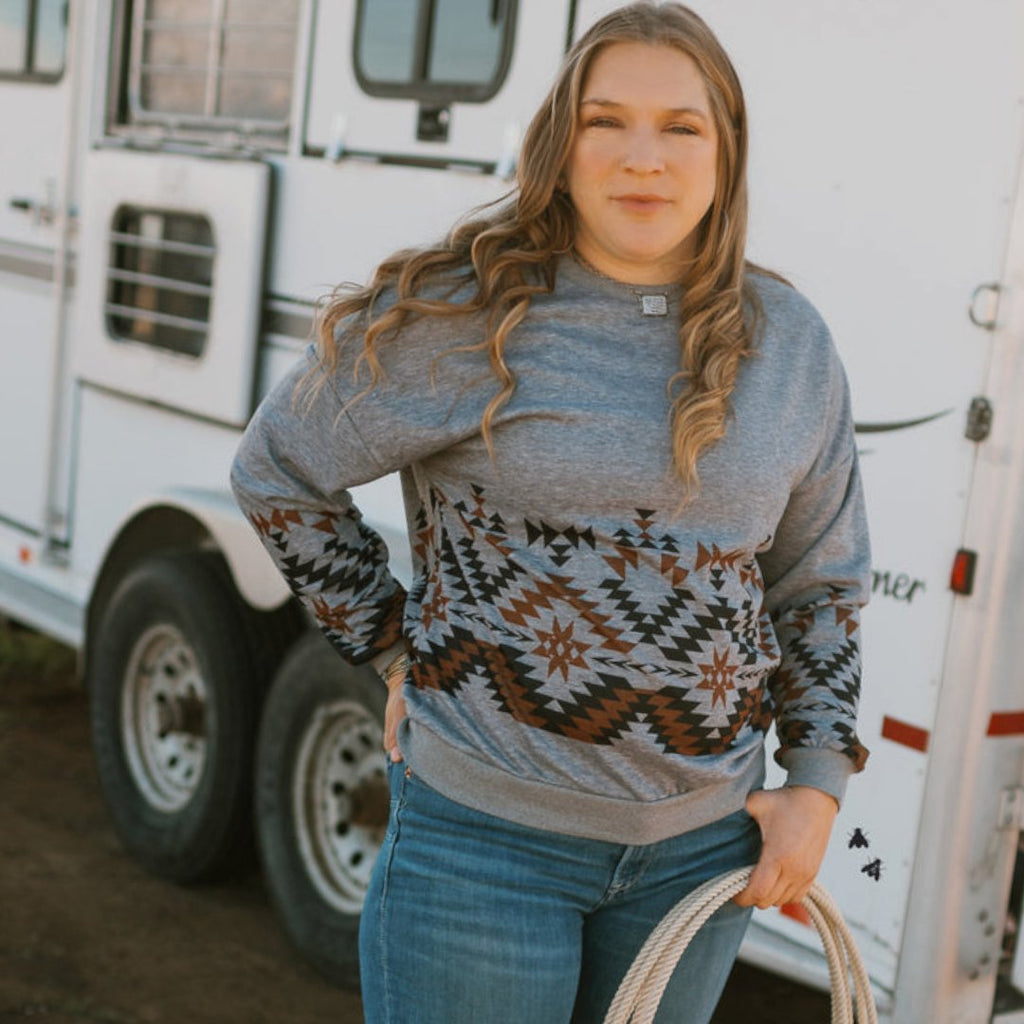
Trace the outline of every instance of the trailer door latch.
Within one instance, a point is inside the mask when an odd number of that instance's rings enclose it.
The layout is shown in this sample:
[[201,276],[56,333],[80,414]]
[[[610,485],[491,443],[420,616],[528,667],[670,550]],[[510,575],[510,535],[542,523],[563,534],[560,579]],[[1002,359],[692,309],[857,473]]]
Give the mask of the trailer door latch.
[[1024,827],[1024,787],[1007,787],[1000,791],[996,826],[998,830],[1018,830]]

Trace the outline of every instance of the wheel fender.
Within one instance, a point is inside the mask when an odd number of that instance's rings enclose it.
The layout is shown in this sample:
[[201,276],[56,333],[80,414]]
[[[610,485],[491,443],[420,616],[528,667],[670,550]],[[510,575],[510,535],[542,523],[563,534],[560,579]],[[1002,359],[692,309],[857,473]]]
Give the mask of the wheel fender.
[[170,494],[183,510],[191,512],[205,525],[225,557],[239,592],[248,603],[259,610],[269,610],[279,606],[292,595],[289,588],[253,529],[228,492],[180,489]]
[[[173,510],[189,516],[208,534],[211,541],[222,553],[231,573],[236,588],[245,601],[257,610],[268,611],[281,605],[291,595],[287,585],[250,525],[227,490],[191,488],[172,488],[160,492],[135,505],[117,537],[121,537],[131,523],[145,513],[160,508]],[[116,538],[104,558],[105,563],[118,544]]]

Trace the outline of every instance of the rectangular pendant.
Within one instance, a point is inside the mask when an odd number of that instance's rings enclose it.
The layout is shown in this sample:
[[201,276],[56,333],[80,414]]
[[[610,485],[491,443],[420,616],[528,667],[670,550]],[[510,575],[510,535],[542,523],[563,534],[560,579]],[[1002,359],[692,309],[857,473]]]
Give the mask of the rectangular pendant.
[[666,316],[668,312],[667,296],[659,294],[645,294],[640,297],[641,301],[642,314],[645,316]]

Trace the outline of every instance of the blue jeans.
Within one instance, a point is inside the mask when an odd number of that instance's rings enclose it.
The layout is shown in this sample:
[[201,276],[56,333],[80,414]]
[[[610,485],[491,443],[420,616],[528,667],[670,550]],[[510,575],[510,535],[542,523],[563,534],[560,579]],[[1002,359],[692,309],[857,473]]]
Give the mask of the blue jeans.
[[[673,905],[695,887],[722,872],[756,861],[761,841],[757,825],[743,810],[693,832],[652,845],[624,846],[528,828],[465,807],[440,795],[400,764],[391,768],[391,818],[362,915],[360,946],[363,1004],[367,1024],[600,1024],[620,982],[651,930]],[[751,913],[729,902],[710,919],[687,950],[668,985],[657,1018],[658,1024],[706,1024],[714,1011]]]

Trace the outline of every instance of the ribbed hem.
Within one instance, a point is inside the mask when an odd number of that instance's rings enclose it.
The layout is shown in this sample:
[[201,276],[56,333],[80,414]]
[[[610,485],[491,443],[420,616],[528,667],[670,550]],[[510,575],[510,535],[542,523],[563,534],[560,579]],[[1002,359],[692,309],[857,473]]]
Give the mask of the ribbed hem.
[[513,776],[451,746],[425,726],[405,718],[400,727],[399,744],[408,767],[442,795],[465,806],[528,827],[623,845],[647,845],[668,839],[719,820],[743,808],[749,791],[764,785],[764,753],[758,748],[741,774],[690,792],[651,802],[606,797]]

